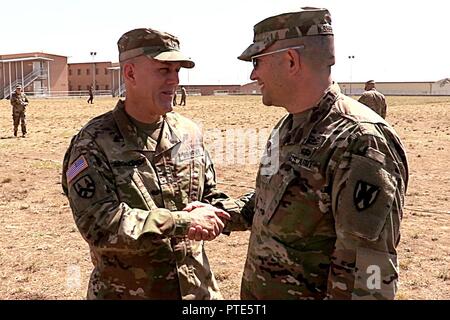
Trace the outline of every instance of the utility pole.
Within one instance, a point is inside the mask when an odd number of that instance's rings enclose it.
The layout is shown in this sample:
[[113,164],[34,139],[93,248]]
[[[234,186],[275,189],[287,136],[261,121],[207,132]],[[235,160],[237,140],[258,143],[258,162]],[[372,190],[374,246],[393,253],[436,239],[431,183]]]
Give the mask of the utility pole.
[[92,56],[93,64],[93,73],[92,71],[93,77],[93,90],[95,93],[96,88],[95,77],[95,57],[97,53],[98,52],[90,52],[91,58]]
[[348,56],[349,61],[350,59],[350,94],[348,95],[352,95],[352,62],[355,58],[355,56],[354,55],[350,55],[351,56]]

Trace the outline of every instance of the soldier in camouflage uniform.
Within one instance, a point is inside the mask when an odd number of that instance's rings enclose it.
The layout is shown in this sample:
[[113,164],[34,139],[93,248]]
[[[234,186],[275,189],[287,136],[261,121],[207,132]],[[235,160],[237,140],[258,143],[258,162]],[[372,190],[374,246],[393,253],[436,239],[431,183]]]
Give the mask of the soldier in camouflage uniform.
[[260,84],[264,105],[284,107],[288,112],[275,127],[270,137],[257,176],[255,193],[247,195],[238,201],[229,200],[216,204],[227,210],[233,217],[224,230],[240,230],[251,229],[248,251],[241,287],[241,299],[394,299],[396,292],[399,272],[396,249],[400,239],[400,226],[408,177],[408,165],[404,147],[394,129],[378,115],[341,93],[339,87],[331,78],[331,67],[334,63],[334,41],[330,15],[327,9],[305,8],[298,12],[288,13],[268,18],[254,26],[254,42],[238,59],[254,62],[251,78]]
[[22,88],[19,84],[14,91],[11,96],[10,102],[12,106],[12,114],[13,120],[14,136],[17,137],[19,122],[21,126],[22,137],[26,137],[27,132],[26,125],[26,108],[29,102],[26,95],[22,92]]
[[[115,109],[93,119],[73,138],[65,155],[62,176],[63,191],[67,195],[77,227],[89,245],[94,268],[89,284],[88,299],[220,299],[221,295],[205,254],[203,240],[211,240],[221,232],[224,225],[220,218],[227,218],[227,214],[204,203],[228,197],[216,190],[214,166],[204,146],[201,132],[193,122],[172,111],[172,99],[179,81],[178,74],[181,67],[192,68],[195,63],[180,52],[178,39],[170,34],[150,29],[135,29],[126,33],[119,39],[118,44],[126,89],[126,100],[118,102]],[[203,201],[203,206],[190,212],[182,209],[192,201]],[[198,233],[193,240],[188,240],[188,234]]]
[[385,97],[383,94],[376,90],[375,85],[375,80],[370,80],[365,83],[365,92],[361,96],[358,101],[363,104],[367,106],[371,109],[377,113],[384,119],[386,118],[386,114],[387,106]]
[[180,105],[186,106],[186,90],[184,86],[181,86],[181,100],[179,105],[182,106]]

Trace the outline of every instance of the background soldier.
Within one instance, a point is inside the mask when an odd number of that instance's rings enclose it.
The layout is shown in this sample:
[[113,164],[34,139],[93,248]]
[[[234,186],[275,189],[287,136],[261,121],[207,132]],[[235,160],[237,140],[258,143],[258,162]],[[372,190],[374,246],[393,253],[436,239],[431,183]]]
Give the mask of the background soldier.
[[361,96],[358,101],[363,104],[367,106],[380,115],[384,120],[386,117],[387,106],[385,97],[383,94],[376,90],[375,85],[375,80],[370,80],[365,83],[365,92]]
[[[220,299],[221,295],[204,250],[203,240],[211,240],[220,234],[224,225],[216,213],[226,218],[227,214],[204,203],[217,199],[227,199],[226,195],[217,191],[213,164],[204,147],[202,134],[197,126],[190,120],[172,111],[173,96],[179,82],[178,73],[181,67],[194,68],[194,62],[180,52],[178,39],[170,34],[150,29],[135,29],[124,34],[118,41],[119,57],[126,88],[126,101],[119,100],[115,109],[92,120],[73,138],[64,158],[62,181],[63,190],[68,197],[75,221],[84,239],[88,242],[94,266],[89,285],[88,299]],[[203,201],[203,206],[190,212],[182,211],[187,204],[194,201]],[[188,233],[194,236],[192,241],[187,239]]]
[[363,107],[360,103],[342,94],[337,84],[331,80],[331,66],[335,63],[333,33],[330,14],[326,9],[304,8],[300,11],[269,17],[254,26],[254,42],[240,55],[239,59],[252,62],[254,67],[250,77],[261,86],[263,104],[284,107],[289,113],[277,123],[267,144],[266,151],[257,176],[255,192],[237,201],[228,200],[220,205],[232,214],[232,222],[227,223],[226,230],[252,229],[241,287],[241,299],[393,299],[397,291],[398,265],[396,249],[400,239],[400,226],[408,177],[408,165],[403,145],[392,127],[376,114]]
[[26,108],[29,102],[26,95],[22,92],[22,88],[19,84],[14,91],[11,96],[10,102],[12,106],[12,114],[13,120],[14,136],[17,137],[18,127],[20,122],[21,127],[22,137],[26,137],[27,132],[26,125]]
[[93,88],[92,84],[89,88],[89,97],[87,101],[88,105],[89,103],[93,104],[94,95],[93,92]]
[[181,105],[185,106],[186,104],[186,90],[184,86],[181,86],[181,100],[179,105],[181,106]]
[[173,96],[173,100],[172,105],[175,106],[177,105],[177,93],[175,89]]

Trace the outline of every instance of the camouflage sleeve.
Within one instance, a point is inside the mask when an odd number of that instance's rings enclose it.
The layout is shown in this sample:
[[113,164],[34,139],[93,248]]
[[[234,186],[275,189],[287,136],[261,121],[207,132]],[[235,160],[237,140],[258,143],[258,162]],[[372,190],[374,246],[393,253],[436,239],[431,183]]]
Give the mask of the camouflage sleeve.
[[255,197],[254,192],[250,192],[245,194],[238,199],[229,199],[219,202],[215,204],[217,207],[222,209],[230,214],[232,220],[226,221],[223,233],[229,233],[232,231],[245,231],[251,229],[254,212],[254,205]]
[[10,104],[14,107],[22,106],[21,105],[21,100],[14,94],[15,95],[11,95],[10,102]]
[[254,201],[253,193],[244,195],[239,199],[234,199],[230,197],[216,188],[216,176],[213,163],[207,151],[206,154],[206,166],[205,189],[203,201],[211,204],[227,212],[231,215],[231,221],[226,221],[226,225],[222,233],[228,233],[232,231],[243,231],[248,230],[251,226],[251,222],[253,217]]
[[186,234],[190,224],[189,213],[182,211],[172,211],[162,208],[133,208],[128,204],[119,200],[115,184],[115,179],[104,154],[99,146],[90,138],[75,137],[65,155],[62,176],[62,183],[63,191],[67,195],[74,217],[76,224],[84,238],[90,243],[103,243],[107,244],[110,239],[137,240],[141,235],[146,234],[161,237],[168,237]]
[[400,236],[400,223],[402,215],[402,209],[407,179],[403,165],[395,155],[384,139],[371,135],[364,135],[351,144],[343,156],[334,177],[332,192],[332,202],[336,233],[337,237],[331,263],[328,281],[327,296],[332,299],[394,299],[397,289],[398,272],[397,253],[396,249]]
[[386,100],[383,96],[382,102],[381,115],[383,119],[386,119],[387,111],[387,105]]
[[369,101],[368,102],[368,97],[367,95],[363,93],[359,99],[358,98],[358,102],[359,102],[365,105],[368,105]]

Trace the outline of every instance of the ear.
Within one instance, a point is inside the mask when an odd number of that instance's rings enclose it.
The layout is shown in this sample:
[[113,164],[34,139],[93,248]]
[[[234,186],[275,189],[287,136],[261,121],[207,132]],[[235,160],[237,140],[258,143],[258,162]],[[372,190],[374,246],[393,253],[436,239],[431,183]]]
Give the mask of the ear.
[[293,75],[298,73],[301,69],[301,60],[300,55],[296,50],[292,49],[290,50],[288,50],[287,54],[288,52],[289,74]]
[[135,76],[135,67],[133,63],[125,63],[123,67],[123,77],[129,82],[133,84],[135,84],[136,81]]

